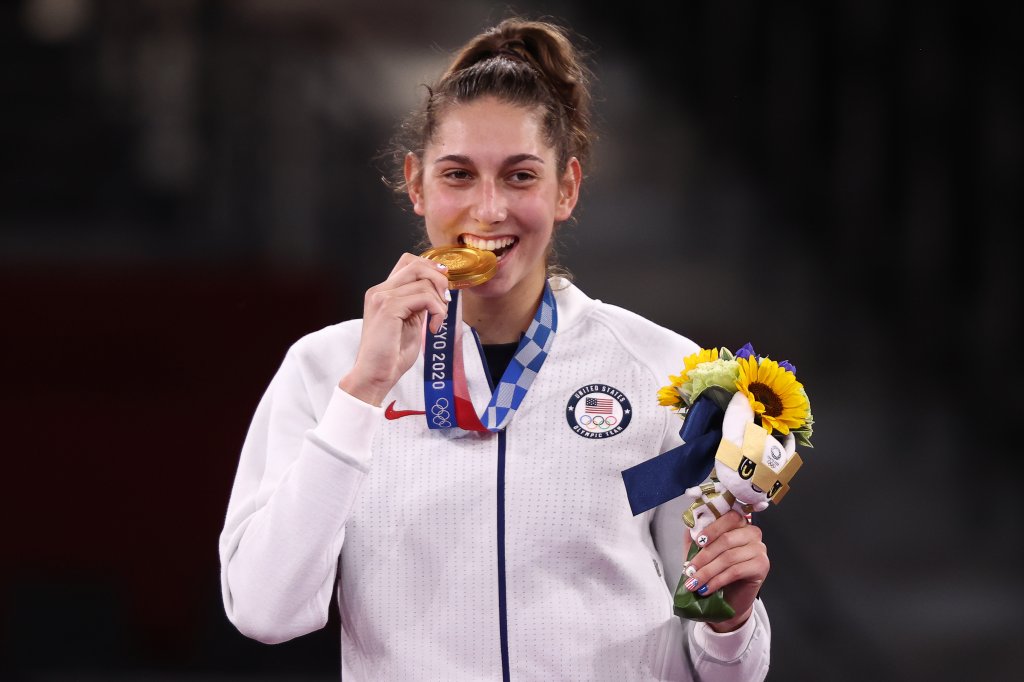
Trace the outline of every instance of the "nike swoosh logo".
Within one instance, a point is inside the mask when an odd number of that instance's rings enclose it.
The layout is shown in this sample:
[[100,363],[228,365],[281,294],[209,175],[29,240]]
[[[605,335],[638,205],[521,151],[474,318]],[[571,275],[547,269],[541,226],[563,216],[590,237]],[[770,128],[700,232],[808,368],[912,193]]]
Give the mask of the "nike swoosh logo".
[[410,410],[398,410],[394,409],[395,403],[397,401],[393,401],[385,408],[385,418],[389,420],[395,420],[403,417],[415,415],[424,415],[426,411]]

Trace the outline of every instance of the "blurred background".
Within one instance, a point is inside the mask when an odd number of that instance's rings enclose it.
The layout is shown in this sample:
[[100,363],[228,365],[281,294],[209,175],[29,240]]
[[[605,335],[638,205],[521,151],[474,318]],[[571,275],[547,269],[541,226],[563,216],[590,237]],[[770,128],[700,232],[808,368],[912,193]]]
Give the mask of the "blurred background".
[[707,346],[744,344],[795,363],[810,393],[816,421],[815,445],[785,504],[760,516],[774,566],[763,593],[773,624],[772,680],[1004,680],[1024,667],[1019,513],[1021,395],[1009,359],[1020,331],[1022,106],[1018,67],[1020,12],[989,3],[869,2],[630,2],[627,7],[568,0],[506,4],[399,0],[9,0],[0,4],[0,366],[3,425],[0,566],[0,679],[337,679],[337,615],[324,631],[273,648],[244,639],[225,619],[220,601],[216,547],[239,450],[254,407],[290,343],[305,333],[360,314],[361,297],[419,237],[415,216],[379,180],[387,168],[378,158],[400,118],[417,104],[453,49],[511,12],[556,18],[582,34],[594,59],[602,137],[576,222],[561,229],[560,258],[589,295],[632,309]]

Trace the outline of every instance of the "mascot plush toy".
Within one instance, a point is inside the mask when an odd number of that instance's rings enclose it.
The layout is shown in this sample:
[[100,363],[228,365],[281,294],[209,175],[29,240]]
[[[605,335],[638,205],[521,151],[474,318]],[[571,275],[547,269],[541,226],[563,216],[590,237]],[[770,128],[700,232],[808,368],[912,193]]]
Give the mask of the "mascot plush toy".
[[781,442],[754,423],[754,412],[744,394],[737,393],[732,396],[723,417],[722,436],[715,458],[715,465],[709,484],[689,488],[683,495],[694,500],[683,519],[691,529],[691,537],[695,542],[705,527],[729,510],[734,509],[744,516],[767,509],[770,500],[777,503],[788,493],[789,481],[803,463],[795,449],[795,437],[791,434],[786,435]]

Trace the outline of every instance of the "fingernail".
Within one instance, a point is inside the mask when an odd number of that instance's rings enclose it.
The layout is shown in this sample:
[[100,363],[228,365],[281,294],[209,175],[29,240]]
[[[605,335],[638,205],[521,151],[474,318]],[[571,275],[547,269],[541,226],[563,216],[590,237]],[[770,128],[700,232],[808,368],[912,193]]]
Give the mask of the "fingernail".
[[703,547],[707,544],[708,540],[708,536],[702,534],[697,537],[696,541],[699,546]]
[[441,270],[446,270],[448,269],[446,265],[442,263],[436,263],[436,267]]
[[694,591],[697,587],[699,583],[696,578],[691,578],[685,582],[684,587],[689,591]]
[[691,578],[695,576],[697,569],[691,565],[692,566],[687,566],[684,571],[686,576],[691,577]]
[[445,301],[450,302],[452,301],[452,297],[450,291],[446,289],[444,292],[444,297]]
[[704,595],[707,593],[708,589],[708,584],[703,584],[698,590],[697,588],[697,593],[700,595]]

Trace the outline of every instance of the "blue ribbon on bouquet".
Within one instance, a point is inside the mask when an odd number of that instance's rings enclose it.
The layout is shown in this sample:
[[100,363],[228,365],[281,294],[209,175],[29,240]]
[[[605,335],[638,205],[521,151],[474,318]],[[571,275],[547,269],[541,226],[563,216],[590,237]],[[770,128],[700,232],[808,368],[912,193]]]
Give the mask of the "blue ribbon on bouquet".
[[683,444],[621,472],[630,506],[634,516],[684,494],[686,490],[705,481],[713,468],[717,450],[722,438],[722,424],[725,411],[709,397],[702,396],[689,408],[680,432]]

